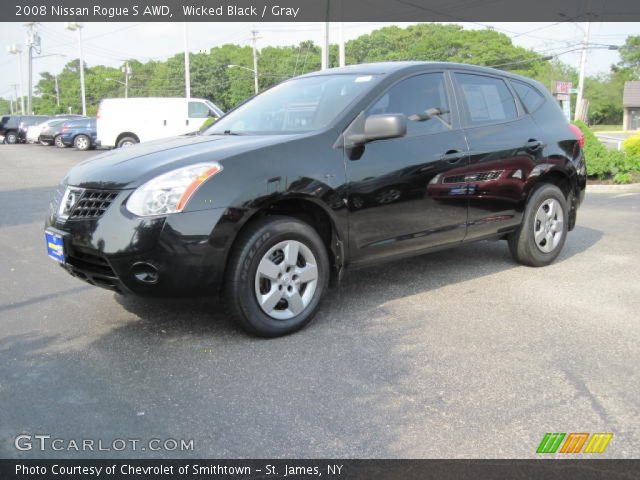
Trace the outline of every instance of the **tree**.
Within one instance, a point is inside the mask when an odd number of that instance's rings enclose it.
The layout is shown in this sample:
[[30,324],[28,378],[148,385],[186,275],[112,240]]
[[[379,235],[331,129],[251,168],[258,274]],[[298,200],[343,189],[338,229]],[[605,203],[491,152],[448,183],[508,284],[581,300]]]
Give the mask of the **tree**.
[[619,67],[624,68],[628,68],[632,70],[635,76],[640,76],[640,34],[635,36],[630,36],[626,38],[625,43],[619,50],[621,60],[619,63]]

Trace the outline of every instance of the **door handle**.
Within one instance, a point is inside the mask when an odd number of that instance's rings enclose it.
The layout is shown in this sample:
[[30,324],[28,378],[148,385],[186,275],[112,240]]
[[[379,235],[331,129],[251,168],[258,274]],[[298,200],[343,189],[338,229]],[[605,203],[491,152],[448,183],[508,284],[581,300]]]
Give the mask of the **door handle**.
[[458,161],[466,156],[466,152],[460,151],[455,149],[451,149],[446,152],[441,156],[441,160],[443,160],[453,164],[453,163],[457,163]]
[[535,139],[530,139],[525,143],[524,147],[528,150],[535,150],[539,149],[544,146],[543,142],[540,141]]
[[187,118],[185,124],[186,125],[188,126],[189,125],[189,121]]

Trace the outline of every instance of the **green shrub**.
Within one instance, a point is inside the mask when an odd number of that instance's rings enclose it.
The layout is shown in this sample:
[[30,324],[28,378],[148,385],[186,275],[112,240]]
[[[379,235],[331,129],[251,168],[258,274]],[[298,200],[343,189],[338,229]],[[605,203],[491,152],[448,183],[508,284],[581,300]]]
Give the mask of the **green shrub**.
[[635,157],[640,158],[640,133],[627,138],[623,143],[624,151],[629,155]]
[[632,179],[632,177],[630,173],[619,173],[614,176],[613,181],[614,183],[619,184],[627,184],[631,183]]
[[[578,126],[583,133],[585,138],[584,153],[586,158],[587,172],[588,176],[601,178],[614,177],[615,183],[629,183],[631,180],[630,172],[640,172],[640,154],[634,154],[634,148],[640,149],[640,140],[629,142],[631,147],[627,148],[627,142],[625,142],[625,149],[620,151],[612,150],[607,149],[598,139],[592,131],[582,121],[576,121],[574,125]],[[630,138],[640,137],[639,135]]]

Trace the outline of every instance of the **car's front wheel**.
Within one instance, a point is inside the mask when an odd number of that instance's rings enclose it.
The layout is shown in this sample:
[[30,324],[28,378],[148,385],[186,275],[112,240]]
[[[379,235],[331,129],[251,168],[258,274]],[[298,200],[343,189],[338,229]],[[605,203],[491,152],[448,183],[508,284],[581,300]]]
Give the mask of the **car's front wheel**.
[[523,222],[518,230],[509,235],[508,239],[510,251],[515,260],[523,264],[536,267],[545,266],[553,262],[561,251],[565,242],[568,230],[567,202],[563,193],[557,186],[550,184],[543,184],[533,192],[527,204],[523,218]]
[[294,218],[273,216],[259,220],[242,233],[232,255],[226,276],[225,295],[227,303],[239,326],[250,333],[266,337],[275,337],[299,330],[312,320],[319,307],[320,301],[328,285],[329,277],[329,261],[325,246],[318,234],[311,226]]

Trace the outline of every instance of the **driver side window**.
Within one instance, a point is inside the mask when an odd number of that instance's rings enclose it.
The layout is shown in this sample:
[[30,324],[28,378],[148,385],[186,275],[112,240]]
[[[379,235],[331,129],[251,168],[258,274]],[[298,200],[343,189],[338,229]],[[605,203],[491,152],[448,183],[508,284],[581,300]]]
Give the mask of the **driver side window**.
[[209,110],[208,106],[203,103],[199,102],[195,102],[191,101],[188,105],[189,112],[188,113],[189,118],[207,118],[209,115],[210,110]]
[[442,113],[439,118],[450,125],[451,122],[444,73],[429,73],[414,76],[401,81],[392,87],[369,109],[368,114],[397,113],[404,114],[407,118],[407,135],[418,135],[434,133],[448,130],[447,126],[437,118],[425,118],[425,112],[430,109],[439,109]]

